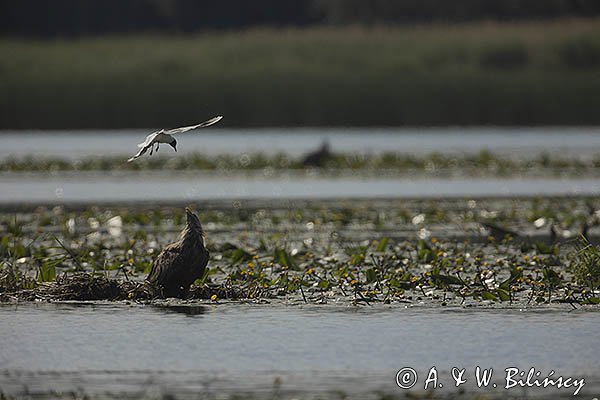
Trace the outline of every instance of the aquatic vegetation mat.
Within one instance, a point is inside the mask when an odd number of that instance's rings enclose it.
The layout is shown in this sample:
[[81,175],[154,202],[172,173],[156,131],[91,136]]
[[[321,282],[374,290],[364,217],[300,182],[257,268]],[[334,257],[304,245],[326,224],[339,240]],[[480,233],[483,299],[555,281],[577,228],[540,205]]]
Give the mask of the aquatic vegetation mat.
[[305,173],[309,176],[337,176],[347,174],[355,174],[379,176],[417,175],[422,176],[497,176],[501,177],[524,176],[549,177],[569,177],[600,176],[600,155],[583,158],[543,154],[534,154],[523,157],[512,157],[495,154],[487,150],[483,150],[476,154],[465,154],[445,155],[438,153],[420,155],[398,152],[387,152],[379,154],[361,153],[344,153],[318,150],[301,156],[294,156],[283,153],[272,155],[257,153],[206,155],[199,153],[176,156],[155,155],[138,160],[134,163],[127,163],[128,153],[117,156],[94,156],[83,159],[43,158],[30,156],[10,157],[0,161],[0,170],[7,172],[30,172],[51,173],[74,171],[138,171],[142,170],[179,171],[202,171],[228,174],[233,173],[261,174],[265,177],[272,177],[282,173]]
[[[592,306],[600,304],[598,228],[600,201],[594,198],[538,198],[522,199],[390,200],[209,202],[196,204],[207,238],[206,244],[211,256],[205,275],[193,284],[187,300],[213,302],[236,301],[371,305],[378,304],[416,305],[511,306],[565,304],[569,307]],[[103,206],[4,209],[0,213],[0,301],[53,301],[76,300],[154,301],[159,295],[144,281],[160,248],[176,239],[185,220],[183,208],[172,205],[146,205],[141,207]]]

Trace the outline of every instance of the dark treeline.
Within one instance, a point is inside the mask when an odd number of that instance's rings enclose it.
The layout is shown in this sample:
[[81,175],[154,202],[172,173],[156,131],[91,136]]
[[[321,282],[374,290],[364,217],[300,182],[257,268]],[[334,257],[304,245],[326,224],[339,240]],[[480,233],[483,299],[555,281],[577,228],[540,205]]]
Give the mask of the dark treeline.
[[296,0],[292,1],[270,0],[251,1],[245,0],[223,0],[217,1],[195,0],[21,0],[17,1],[0,0],[0,32],[6,35],[31,36],[76,36],[115,33],[162,32],[173,33],[187,33],[208,30],[230,30],[241,29],[253,26],[301,26],[317,22],[316,18],[312,16],[310,0]]
[[52,0],[0,0],[0,33],[4,35],[44,37],[94,35],[112,33],[163,32],[170,33],[184,33],[211,30],[233,30],[264,26],[273,27],[299,27],[311,25],[380,24],[394,24],[440,22],[460,22],[485,19],[497,20],[546,19],[551,18],[600,15],[600,1],[596,0],[372,0],[296,0],[290,1],[272,0]]

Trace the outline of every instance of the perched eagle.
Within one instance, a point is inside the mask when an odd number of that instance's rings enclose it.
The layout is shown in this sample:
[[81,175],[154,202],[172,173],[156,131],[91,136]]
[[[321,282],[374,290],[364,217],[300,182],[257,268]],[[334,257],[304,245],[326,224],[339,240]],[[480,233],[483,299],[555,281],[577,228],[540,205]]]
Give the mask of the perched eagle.
[[162,297],[171,297],[186,298],[191,284],[197,279],[202,277],[209,259],[209,254],[204,245],[204,233],[199,219],[190,209],[186,208],[187,220],[186,226],[181,232],[179,240],[166,246],[160,253],[155,260],[147,280],[156,290],[158,295]]

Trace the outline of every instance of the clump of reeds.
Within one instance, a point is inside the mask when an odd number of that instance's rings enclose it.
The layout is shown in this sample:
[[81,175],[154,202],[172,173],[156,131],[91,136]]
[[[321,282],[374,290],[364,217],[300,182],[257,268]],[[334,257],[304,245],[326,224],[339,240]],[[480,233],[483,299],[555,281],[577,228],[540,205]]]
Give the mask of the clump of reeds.
[[571,264],[571,268],[575,278],[578,283],[587,286],[589,290],[594,291],[600,288],[600,247],[589,242],[585,237],[581,236],[579,240],[579,244],[576,250]]

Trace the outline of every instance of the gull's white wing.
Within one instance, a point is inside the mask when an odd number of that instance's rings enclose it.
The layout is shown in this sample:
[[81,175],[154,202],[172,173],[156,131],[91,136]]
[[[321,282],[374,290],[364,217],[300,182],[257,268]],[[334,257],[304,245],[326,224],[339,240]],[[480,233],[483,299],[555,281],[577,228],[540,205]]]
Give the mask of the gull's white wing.
[[137,154],[127,160],[129,162],[133,161],[138,158],[146,152],[154,143],[159,135],[164,132],[164,130],[160,130],[150,134],[146,137],[145,141],[137,145],[140,149]]
[[153,142],[154,140],[159,134],[164,132],[164,130],[159,130],[148,135],[145,140],[144,142],[137,144],[138,148],[142,148],[147,146]]
[[140,149],[136,154],[127,160],[127,162],[131,162],[135,160],[144,154],[152,144],[149,144],[141,148]]
[[220,121],[223,117],[224,116],[217,116],[201,123],[196,125],[178,128],[166,131],[165,133],[171,135],[179,133],[183,133],[194,129],[207,127],[212,125]]

